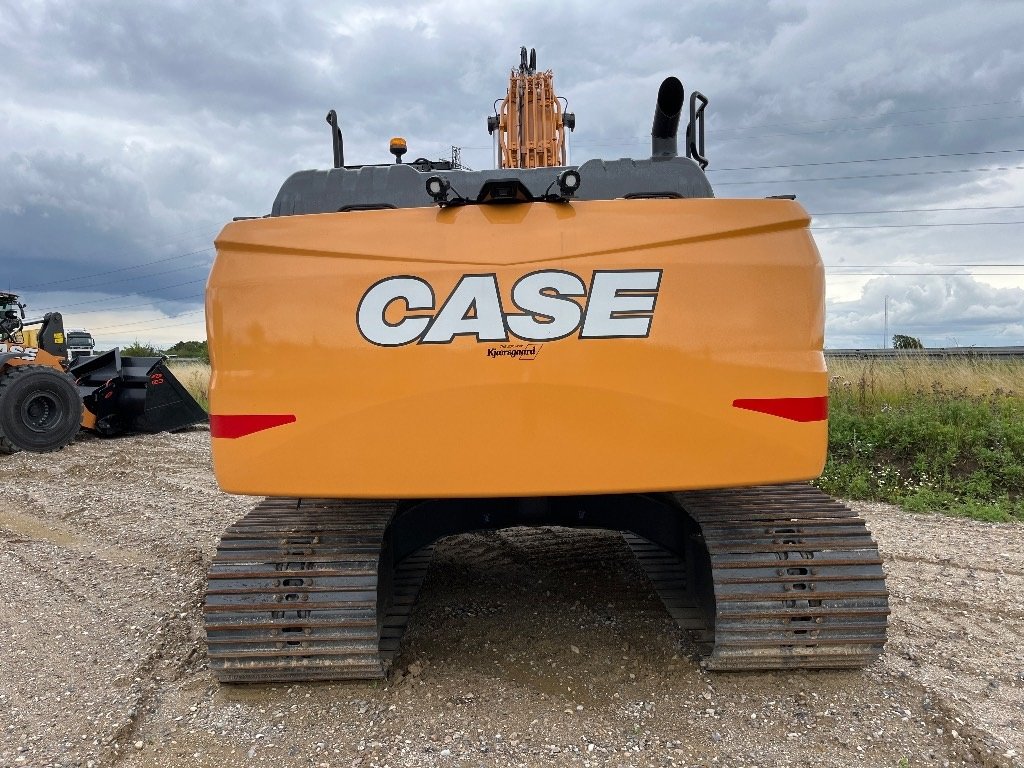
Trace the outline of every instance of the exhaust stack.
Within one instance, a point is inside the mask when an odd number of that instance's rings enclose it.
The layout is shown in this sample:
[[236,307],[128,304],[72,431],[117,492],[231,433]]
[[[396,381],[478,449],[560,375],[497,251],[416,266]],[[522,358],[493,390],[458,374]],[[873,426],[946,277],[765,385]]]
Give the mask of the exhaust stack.
[[326,118],[326,122],[331,126],[334,168],[342,168],[344,165],[344,151],[343,136],[338,123],[337,113],[333,109],[328,112]]
[[677,135],[680,115],[685,101],[684,87],[679,79],[675,77],[668,77],[662,83],[659,89],[652,127],[652,157],[674,157],[678,155],[677,146]]

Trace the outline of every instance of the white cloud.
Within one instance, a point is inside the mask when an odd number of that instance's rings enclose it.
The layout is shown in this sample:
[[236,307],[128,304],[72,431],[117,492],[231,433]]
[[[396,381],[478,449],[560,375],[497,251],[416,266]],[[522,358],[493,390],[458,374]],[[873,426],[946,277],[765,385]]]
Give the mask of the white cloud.
[[[827,305],[827,324],[826,345],[832,348],[855,347],[881,347],[882,339],[898,333],[919,337],[926,346],[1019,345],[1024,339],[1024,289],[994,287],[965,274],[957,276],[882,277],[869,280],[856,299],[829,301]],[[886,305],[888,309],[888,336],[884,335]]]

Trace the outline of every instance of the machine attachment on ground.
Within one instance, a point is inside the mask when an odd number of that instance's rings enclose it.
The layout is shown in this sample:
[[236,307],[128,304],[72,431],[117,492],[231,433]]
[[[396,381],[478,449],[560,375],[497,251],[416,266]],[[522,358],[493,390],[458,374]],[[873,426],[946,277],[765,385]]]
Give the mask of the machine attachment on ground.
[[117,348],[96,356],[78,359],[68,370],[76,379],[87,413],[84,426],[104,436],[135,432],[173,432],[206,420],[208,415],[167,367],[164,357],[123,356]]

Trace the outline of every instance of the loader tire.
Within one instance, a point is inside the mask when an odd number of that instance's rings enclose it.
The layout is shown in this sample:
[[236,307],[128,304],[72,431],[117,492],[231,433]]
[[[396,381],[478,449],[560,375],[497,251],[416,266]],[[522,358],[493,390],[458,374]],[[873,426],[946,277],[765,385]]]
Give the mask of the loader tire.
[[49,452],[59,450],[72,442],[80,429],[83,405],[74,379],[63,372],[42,365],[25,365],[11,368],[0,377],[0,453],[13,453],[20,450],[35,452]]

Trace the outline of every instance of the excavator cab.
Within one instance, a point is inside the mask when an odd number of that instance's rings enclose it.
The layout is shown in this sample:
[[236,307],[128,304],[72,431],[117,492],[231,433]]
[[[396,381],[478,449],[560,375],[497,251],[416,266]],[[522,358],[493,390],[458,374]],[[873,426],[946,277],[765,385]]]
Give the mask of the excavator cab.
[[25,306],[19,302],[17,296],[7,293],[0,293],[0,341],[15,341],[22,328],[22,322],[25,316]]

